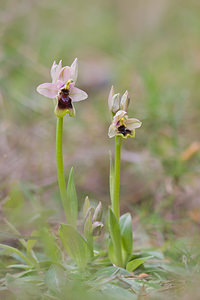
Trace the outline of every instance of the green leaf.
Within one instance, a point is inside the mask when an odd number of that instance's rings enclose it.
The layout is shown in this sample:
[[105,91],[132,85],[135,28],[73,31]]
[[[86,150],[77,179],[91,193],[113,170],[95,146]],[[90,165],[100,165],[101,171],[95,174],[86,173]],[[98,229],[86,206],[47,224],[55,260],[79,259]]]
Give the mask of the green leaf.
[[110,174],[109,178],[110,192],[110,197],[112,206],[113,206],[113,202],[114,190],[114,169],[112,157],[112,153],[110,152],[109,151],[110,161]]
[[126,269],[127,271],[131,272],[133,271],[141,265],[147,260],[153,257],[151,256],[148,257],[138,258],[131,261],[127,264]]
[[54,292],[58,292],[65,288],[66,282],[66,275],[64,269],[57,265],[51,265],[51,266],[47,272],[46,271],[45,278],[45,283],[49,290]]
[[32,270],[32,266],[21,264],[11,264],[13,265],[8,265],[7,268],[19,269]]
[[43,251],[45,254],[46,258],[51,260],[53,262],[59,262],[61,259],[61,253],[57,240],[56,236],[46,227],[43,227],[39,233],[39,235],[41,242]]
[[123,254],[123,259],[125,263],[125,265],[129,257],[132,253],[133,243],[132,222],[131,216],[130,213],[126,213],[120,217],[119,223],[121,235],[122,241],[122,249],[124,256]]
[[15,210],[21,208],[25,200],[24,197],[23,193],[19,184],[17,183],[11,185],[11,188],[9,196],[7,199],[7,201],[5,201],[4,206],[5,209],[10,209]]
[[120,231],[119,224],[116,217],[113,212],[111,208],[109,208],[108,218],[109,234],[110,232],[111,241],[108,249],[109,253],[109,256],[111,260],[115,265],[123,267],[122,255],[121,244],[121,236]]
[[80,234],[73,226],[69,225],[61,224],[59,230],[59,235],[62,243],[68,255],[75,260],[78,266],[82,269],[84,269],[89,261],[91,257],[91,252],[87,243],[83,237]]
[[7,289],[12,292],[15,296],[14,298],[17,299],[24,299],[22,300],[29,299],[40,299],[41,293],[39,285],[42,282],[40,277],[34,276],[26,276],[22,278],[16,278],[16,276],[13,276],[9,274],[6,275],[6,279],[5,281]]
[[137,300],[138,298],[139,297],[132,292],[120,286],[121,283],[117,285],[116,284],[106,283],[105,283],[101,289],[102,291],[102,296],[106,299],[111,299],[120,300],[124,299],[129,300]]
[[78,211],[78,202],[77,197],[76,190],[74,182],[73,167],[72,167],[70,171],[67,187],[67,200],[65,204],[65,211],[67,219],[67,222],[75,227],[76,227]]
[[5,254],[8,255],[11,253],[12,255],[13,253],[18,255],[23,261],[27,263],[27,264],[32,266],[33,265],[32,263],[26,255],[25,255],[19,250],[13,247],[7,245],[1,244],[0,243],[0,248],[2,248],[6,250]]
[[[27,254],[28,252],[29,254],[32,250],[37,240],[33,239],[29,239],[26,243]],[[32,237],[37,236],[37,232],[35,231],[34,230],[31,234]]]

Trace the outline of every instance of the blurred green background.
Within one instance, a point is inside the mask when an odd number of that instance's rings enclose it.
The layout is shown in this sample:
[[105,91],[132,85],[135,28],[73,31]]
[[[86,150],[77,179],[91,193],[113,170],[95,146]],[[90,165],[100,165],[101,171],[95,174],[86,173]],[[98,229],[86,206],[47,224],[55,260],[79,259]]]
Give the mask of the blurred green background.
[[0,107],[1,117],[0,128],[1,134],[0,157],[1,214],[19,227],[24,233],[42,224],[44,219],[56,223],[64,218],[57,188],[55,145],[56,118],[53,112],[54,106],[52,101],[37,94],[36,87],[41,83],[50,81],[50,68],[54,60],[58,61],[62,59],[64,65],[70,65],[76,56],[79,60],[79,73],[78,86],[89,93],[89,99],[84,102],[76,103],[76,118],[66,117],[64,123],[64,164],[67,175],[71,166],[75,166],[75,176],[80,204],[87,194],[92,200],[103,201],[105,205],[109,205],[109,190],[108,186],[109,168],[109,150],[112,150],[114,141],[109,139],[107,133],[110,122],[110,117],[107,107],[107,96],[113,83],[117,92],[123,93],[127,88],[131,96],[129,116],[139,118],[143,123],[142,128],[137,130],[136,139],[129,139],[123,142],[121,185],[121,212],[131,210],[133,217],[135,231],[147,230],[147,236],[141,240],[138,235],[137,247],[145,243],[159,247],[171,239],[185,237],[196,234],[200,220],[200,187],[199,183],[200,167],[199,141],[200,117],[200,2],[196,0],[127,0],[75,1],[29,0],[1,0],[0,21]]

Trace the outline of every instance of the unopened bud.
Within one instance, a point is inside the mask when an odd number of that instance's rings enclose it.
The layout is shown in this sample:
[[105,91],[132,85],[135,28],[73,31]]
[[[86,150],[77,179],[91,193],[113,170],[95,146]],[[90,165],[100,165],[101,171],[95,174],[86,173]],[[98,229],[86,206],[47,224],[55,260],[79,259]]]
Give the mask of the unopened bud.
[[86,196],[83,207],[83,216],[85,219],[88,210],[90,207],[90,203],[89,198],[90,197]]
[[112,107],[111,111],[114,115],[120,108],[120,94],[118,93],[119,94],[115,94],[112,98]]
[[93,230],[92,223],[92,214],[93,213],[89,212],[85,220],[84,225],[84,234],[87,239],[90,235],[92,235]]
[[101,201],[100,201],[96,208],[93,216],[93,220],[94,222],[97,221],[101,221],[102,216],[103,212],[103,209]]
[[120,106],[120,110],[126,111],[126,113],[130,102],[130,99],[128,91],[126,91],[121,98]]
[[103,223],[99,222],[94,222],[92,225],[93,232],[92,230],[93,236],[99,236],[101,233],[103,227],[104,227]]
[[114,94],[114,87],[112,86],[109,94],[108,101],[109,110],[114,114],[119,110],[120,106],[120,94]]

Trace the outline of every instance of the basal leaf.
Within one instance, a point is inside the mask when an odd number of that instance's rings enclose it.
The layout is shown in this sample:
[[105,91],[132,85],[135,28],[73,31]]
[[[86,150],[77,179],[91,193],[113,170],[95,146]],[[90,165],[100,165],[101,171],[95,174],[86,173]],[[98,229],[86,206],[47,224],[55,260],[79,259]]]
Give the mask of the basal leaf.
[[123,257],[124,255],[125,264],[128,257],[132,254],[133,240],[132,225],[132,221],[130,213],[126,213],[120,217],[119,223],[121,235],[122,241],[122,246],[124,254]]
[[57,265],[51,265],[51,266],[47,272],[46,271],[45,278],[45,283],[49,290],[55,292],[53,291],[58,292],[62,289],[63,289],[66,284],[66,277],[64,269]]
[[23,261],[27,263],[27,264],[32,266],[33,265],[31,260],[24,254],[19,250],[13,247],[7,245],[1,244],[0,243],[0,248],[1,248],[5,250],[5,254],[7,255],[11,254],[15,254],[20,257]]
[[133,271],[141,265],[147,260],[153,257],[151,256],[147,257],[144,257],[135,259],[131,261],[127,264],[126,269],[127,271],[131,272]]
[[76,190],[74,182],[73,168],[71,168],[68,181],[67,188],[67,199],[65,205],[65,211],[67,219],[67,222],[75,227],[76,227],[78,211],[78,202],[77,197]]
[[86,241],[74,227],[70,225],[61,224],[59,230],[59,235],[62,243],[68,255],[75,260],[78,266],[82,269],[84,269],[89,261],[91,257],[91,253],[88,245]]
[[111,243],[112,242],[109,248],[109,255],[112,262],[118,266],[123,266],[122,256],[121,243],[121,236],[120,231],[119,224],[116,217],[113,212],[111,208],[109,208],[108,221],[109,231],[111,239]]
[[39,236],[41,240],[42,248],[44,252],[47,259],[52,261],[53,262],[59,262],[61,259],[61,251],[60,251],[56,236],[46,227],[43,227],[39,233]]

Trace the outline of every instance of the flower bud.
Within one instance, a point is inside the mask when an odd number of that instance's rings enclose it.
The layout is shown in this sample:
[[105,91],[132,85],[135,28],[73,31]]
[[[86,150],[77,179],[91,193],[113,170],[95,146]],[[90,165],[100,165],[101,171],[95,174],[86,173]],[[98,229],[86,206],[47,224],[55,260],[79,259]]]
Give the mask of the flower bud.
[[85,219],[87,214],[89,207],[90,209],[90,203],[89,198],[90,197],[86,196],[83,207],[83,216]]
[[99,222],[94,222],[92,225],[93,232],[92,230],[93,236],[99,236],[101,233],[103,227],[104,227],[103,223]]
[[120,108],[120,94],[118,93],[119,94],[115,94],[112,98],[112,107],[111,111],[114,115]]
[[101,221],[103,210],[102,204],[101,201],[100,201],[96,208],[93,216],[93,220],[94,222],[97,221]]
[[119,110],[120,102],[120,94],[118,93],[119,94],[114,94],[114,87],[112,86],[109,94],[108,101],[109,110],[114,114]]
[[121,98],[120,106],[120,110],[126,111],[126,113],[130,102],[130,99],[128,91],[126,91]]
[[92,212],[89,212],[85,220],[84,225],[84,234],[87,239],[90,235],[91,237],[93,232],[92,221]]

